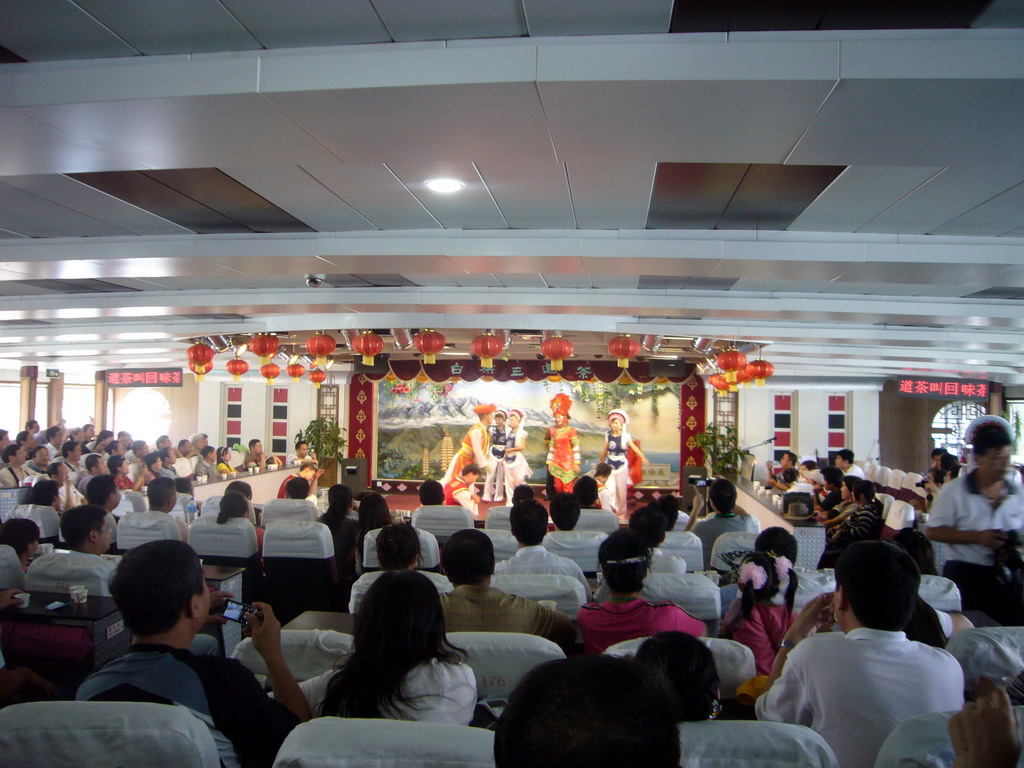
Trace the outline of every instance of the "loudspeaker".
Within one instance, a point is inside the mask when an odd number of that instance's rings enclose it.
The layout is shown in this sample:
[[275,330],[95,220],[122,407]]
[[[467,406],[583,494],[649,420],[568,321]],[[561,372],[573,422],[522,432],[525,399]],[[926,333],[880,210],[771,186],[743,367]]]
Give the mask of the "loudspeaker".
[[354,495],[369,488],[368,463],[368,458],[351,458],[338,460],[338,475],[337,482],[350,488]]
[[663,377],[688,378],[694,369],[694,365],[684,360],[649,359],[648,363],[650,375],[657,377]]

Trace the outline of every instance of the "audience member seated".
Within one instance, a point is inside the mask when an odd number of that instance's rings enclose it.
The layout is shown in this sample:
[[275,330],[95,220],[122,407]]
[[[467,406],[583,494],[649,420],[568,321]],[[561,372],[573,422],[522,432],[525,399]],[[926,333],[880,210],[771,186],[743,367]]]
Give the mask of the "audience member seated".
[[135,490],[141,491],[142,487],[151,485],[153,481],[162,476],[161,471],[163,465],[161,457],[159,453],[155,451],[146,454],[141,458],[143,467],[136,478]]
[[324,514],[317,521],[323,523],[330,529],[334,543],[336,567],[339,580],[346,591],[356,578],[356,565],[357,559],[354,547],[359,531],[359,521],[351,516],[353,496],[350,488],[341,484],[336,484],[328,490],[328,507]]
[[879,538],[883,526],[882,513],[882,504],[875,497],[874,485],[868,480],[858,480],[853,483],[853,494],[857,508],[834,527],[829,535],[825,550],[818,563],[818,569],[833,567],[839,556],[851,545],[859,541],[875,540]]
[[121,493],[117,487],[113,477],[105,474],[97,477],[90,485],[86,497],[86,503],[103,508],[107,513],[107,521],[110,526],[112,543],[116,542],[117,536],[117,520],[112,512],[121,504],[122,498]]
[[177,501],[177,494],[173,480],[166,478],[155,478],[148,486],[147,494],[149,510],[141,513],[137,512],[128,514],[123,517],[121,525],[125,527],[147,527],[148,522],[162,520],[164,516],[173,522],[176,528],[178,541],[187,542],[188,532],[188,526],[184,520],[170,515]]
[[808,459],[800,463],[798,468],[799,478],[798,482],[810,486],[811,490],[806,492],[814,493],[823,483],[823,476],[821,471],[818,467],[818,462],[812,459]]
[[598,504],[601,509],[610,510],[614,509],[615,497],[614,499],[615,489],[608,486],[612,471],[611,465],[606,462],[601,462],[595,467],[594,474],[594,479],[597,484]]
[[910,502],[927,513],[943,485],[958,477],[962,468],[956,457],[944,452],[939,459],[939,466],[930,470],[924,477],[926,495],[923,501],[916,496]]
[[261,471],[265,469],[269,457],[264,453],[262,441],[257,438],[249,440],[248,447],[248,454],[243,466],[237,468],[241,470],[246,470],[249,468],[255,468]]
[[594,478],[587,475],[582,475],[573,483],[573,494],[577,497],[581,509],[594,509],[599,508],[599,494],[598,483]]
[[[908,634],[909,639],[919,641],[935,647],[944,648],[948,639],[954,632],[974,627],[973,623],[960,612],[950,613],[934,609],[919,597],[914,614],[904,631]],[[907,527],[899,531],[891,541],[908,553],[918,566],[922,578],[938,576],[932,544],[923,533]],[[938,636],[935,631],[937,625],[942,631]]]
[[418,493],[419,500],[421,506],[441,506],[445,505],[445,490],[443,485],[438,481],[431,479],[426,479],[421,484]]
[[837,467],[843,471],[844,475],[851,475],[863,480],[866,479],[864,472],[859,466],[854,463],[855,455],[852,450],[845,448],[837,452],[834,462]]
[[26,451],[24,447],[14,444],[10,444],[3,449],[2,457],[5,464],[4,468],[0,471],[0,488],[15,488],[21,486],[26,479],[39,474],[26,465]]
[[11,518],[0,526],[0,545],[6,545],[12,548],[19,559],[22,570],[26,570],[39,549],[40,531],[39,526],[33,520],[25,518]]
[[532,487],[524,483],[518,486],[513,489],[512,497],[509,502],[511,506],[514,506],[517,502],[535,499],[535,493]]
[[287,465],[298,465],[306,461],[311,461],[315,462],[318,460],[316,455],[310,448],[308,442],[300,440],[294,444],[294,452],[287,456]]
[[444,487],[444,499],[443,504],[449,506],[461,506],[475,516],[478,512],[478,506],[480,502],[480,496],[476,493],[475,485],[481,474],[480,468],[475,464],[466,464],[458,477],[453,477]]
[[[730,481],[720,478],[712,482],[707,491],[709,509],[715,515],[698,523],[698,512],[703,500],[701,494],[697,493],[695,507],[685,530],[691,531],[701,539],[703,551],[703,568],[710,568],[712,550],[718,537],[724,533],[736,531],[741,532],[757,533],[759,525],[756,519],[746,514],[737,514],[735,510],[737,495],[736,488]],[[695,563],[690,570],[698,570]]]
[[252,507],[248,499],[241,493],[237,491],[227,491],[221,498],[216,523],[220,525],[228,525],[233,520],[245,520],[255,528],[258,549],[262,554],[265,531],[262,527],[255,526]]
[[[888,542],[858,542],[847,549],[836,564],[836,592],[812,599],[786,633],[767,682],[767,692],[756,701],[758,719],[807,725],[821,734],[833,749],[842,768],[870,768],[883,741],[896,724],[911,716],[959,709],[963,702],[963,673],[957,661],[947,652],[908,640],[902,631],[912,614],[921,578],[910,555]],[[836,621],[841,632],[822,632]]]
[[310,718],[309,708],[281,653],[280,626],[268,604],[256,603],[257,612],[247,616],[254,647],[264,659],[275,698],[268,698],[253,675],[236,660],[194,655],[188,650],[195,635],[209,617],[211,597],[204,582],[202,567],[195,552],[182,542],[162,541],[146,543],[128,552],[120,562],[111,584],[112,595],[134,640],[130,654],[114,660],[89,677],[76,692],[78,701],[142,701],[183,705],[210,727],[224,765],[270,766],[284,738],[300,722]]
[[600,546],[599,559],[604,580],[609,589],[610,599],[600,604],[590,603],[580,608],[577,620],[582,633],[585,653],[601,653],[609,646],[626,640],[653,635],[662,631],[681,631],[700,636],[707,633],[704,623],[670,601],[651,602],[642,597],[643,581],[650,567],[650,549],[641,538],[631,531],[619,531],[609,535]]
[[[58,691],[54,685],[27,667],[13,668],[6,666],[2,653],[0,653],[0,709],[8,704],[55,697]],[[23,600],[14,596],[22,591],[19,589],[0,590],[0,610],[23,605]]]
[[212,446],[206,445],[199,451],[197,460],[195,466],[194,473],[197,480],[205,479],[208,481],[219,479],[219,473],[216,466],[216,449]]
[[[689,520],[689,514],[680,513],[679,498],[671,493],[666,493],[658,498],[655,503],[665,516],[667,521],[666,534],[666,538],[670,538],[674,534],[682,534]],[[682,526],[675,528],[682,521]]]
[[732,603],[727,611],[721,636],[735,640],[749,647],[754,655],[758,675],[769,675],[779,644],[796,618],[793,607],[798,585],[798,579],[791,560],[784,556],[774,557],[763,551],[749,553],[740,566],[738,579],[739,595]]
[[79,505],[83,499],[71,482],[69,467],[61,461],[53,461],[47,467],[47,474],[49,478],[58,484],[58,489],[59,502],[57,507],[58,511]]
[[119,490],[134,490],[136,484],[132,480],[129,474],[129,470],[130,466],[127,460],[122,456],[111,456],[107,461],[107,466],[110,473],[113,477]]
[[75,488],[83,498],[87,493],[87,487],[93,478],[101,475],[106,474],[107,468],[102,456],[98,454],[92,453],[85,457],[83,462],[84,468],[84,473],[80,478]]
[[580,513],[580,505],[578,499],[573,493],[555,493],[549,503],[549,515],[557,531],[573,531],[579,519]]
[[628,529],[637,534],[652,551],[651,573],[685,573],[689,566],[683,558],[666,554],[661,551],[660,546],[664,543],[668,523],[666,517],[658,506],[652,504],[635,511],[629,519]]
[[365,718],[381,718],[468,725],[472,718],[477,696],[475,676],[471,667],[464,663],[466,653],[448,643],[446,636],[445,618],[437,591],[425,575],[410,571],[389,571],[380,574],[366,594],[354,624],[353,650],[339,668],[304,682],[300,686],[314,715]]
[[26,465],[33,473],[43,475],[47,474],[47,467],[50,462],[49,458],[50,454],[45,445],[38,445],[30,449],[30,459]]
[[[419,535],[415,529],[407,525],[397,524],[386,526],[381,529],[374,542],[380,570],[363,574],[352,584],[351,595],[347,600],[349,612],[354,614],[358,612],[362,600],[367,592],[384,571],[416,570],[420,565],[421,549]],[[423,573],[431,582],[439,593],[451,592],[452,587],[447,578],[441,574],[424,571]]]
[[299,466],[297,472],[293,474],[289,474],[281,483],[277,494],[277,498],[296,498],[287,494],[286,488],[289,481],[297,477],[300,477],[306,480],[309,486],[309,491],[306,498],[316,502],[317,496],[317,484],[319,479],[323,474],[323,470],[318,468],[316,462],[310,461],[303,461]]
[[637,662],[664,676],[675,692],[675,719],[680,722],[697,722],[715,719],[721,711],[720,696],[720,679],[712,652],[704,642],[684,632],[669,631],[656,634],[643,642],[635,656]]
[[542,542],[547,534],[548,520],[548,513],[540,503],[535,500],[515,502],[510,513],[510,521],[511,531],[518,543],[518,550],[513,558],[497,563],[494,570],[495,575],[524,574],[560,574],[574,577],[584,586],[586,595],[590,594],[589,584],[581,568],[574,561],[548,552]]
[[358,507],[358,528],[356,532],[354,551],[357,572],[361,573],[363,566],[363,540],[369,531],[385,527],[392,524],[392,517],[386,501],[382,495],[376,492],[368,491],[360,494],[361,498]]
[[795,469],[798,461],[799,460],[797,454],[791,451],[784,451],[781,457],[779,466],[775,467],[772,461],[766,462],[766,469],[768,473],[768,477],[766,481],[766,487],[785,492],[786,488],[775,477],[790,468]]
[[158,474],[162,477],[167,477],[173,480],[178,478],[179,476],[175,466],[178,456],[176,450],[169,445],[158,450],[158,454],[161,460],[161,466]]
[[542,636],[564,646],[571,645],[575,638],[575,630],[570,619],[563,614],[541,606],[534,601],[510,595],[490,586],[495,567],[493,544],[486,534],[473,528],[456,532],[448,539],[442,555],[443,568],[454,588],[451,593],[443,595],[441,599],[448,631],[520,632]]
[[842,489],[844,476],[839,468],[834,466],[828,466],[821,470],[823,486],[823,496],[815,503],[815,510],[821,520],[827,519],[843,500]]
[[217,463],[216,468],[217,473],[223,478],[229,478],[237,474],[236,470],[231,466],[232,456],[232,450],[227,446],[217,449],[216,456]]
[[110,596],[109,583],[115,569],[115,564],[101,556],[110,548],[113,531],[109,523],[107,510],[98,506],[87,504],[69,509],[61,516],[61,534],[71,552],[51,552],[34,560],[27,571],[26,586],[27,591],[65,592],[71,584],[83,584],[92,595]]
[[[57,461],[61,458],[61,448],[65,440],[66,430],[60,426],[51,426],[45,431],[42,443],[47,449],[48,453],[48,464]],[[40,442],[37,437],[37,444]]]
[[495,727],[494,754],[496,768],[621,768],[632,765],[648,768],[677,768],[680,764],[680,744],[674,695],[664,677],[631,660],[607,656],[594,656],[547,662],[531,670],[516,687]]
[[[840,488],[840,502],[831,509],[818,517],[826,527],[826,537],[830,536],[833,529],[849,517],[859,506],[854,497],[856,485],[859,479],[853,476],[842,476]],[[830,467],[837,472],[842,472],[837,467]]]

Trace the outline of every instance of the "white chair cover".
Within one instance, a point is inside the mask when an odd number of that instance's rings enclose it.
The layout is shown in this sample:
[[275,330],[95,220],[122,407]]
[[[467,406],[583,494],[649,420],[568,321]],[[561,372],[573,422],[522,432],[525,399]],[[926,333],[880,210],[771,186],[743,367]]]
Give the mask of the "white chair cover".
[[875,484],[883,490],[888,486],[888,480],[891,469],[885,466],[878,466],[874,480]]
[[275,498],[264,503],[262,510],[262,521],[265,528],[272,522],[280,520],[315,521],[319,513],[315,503],[304,499],[279,499]]
[[[665,539],[660,548],[662,552],[667,555],[681,557],[685,560],[688,570],[693,571],[703,570],[703,547],[700,538],[691,531],[685,532],[672,530],[666,533]],[[681,524],[677,522],[677,528],[682,528]]]
[[[440,549],[436,536],[424,530],[416,530],[419,540],[421,553],[419,567],[423,569],[436,568],[440,563]],[[376,550],[376,538],[382,528],[369,531],[365,536],[363,543],[363,568],[380,568]]]
[[[372,585],[385,571],[371,571],[363,574],[352,584],[348,606],[350,614],[356,614],[366,594]],[[418,571],[433,583],[439,594],[445,594],[451,592],[453,587],[450,581],[444,575],[428,571]]]
[[936,610],[948,612],[959,612],[961,608],[961,596],[957,585],[949,579],[941,576],[933,575],[922,575],[919,590],[920,597]]
[[[917,716],[906,719],[896,726],[883,743],[874,763],[874,768],[951,768],[955,757],[947,725],[954,712],[945,712]],[[1013,707],[1017,711],[1019,719],[1024,719],[1024,707]],[[1024,767],[1024,754],[1017,762],[1017,766]]]
[[25,573],[22,569],[20,559],[13,548],[8,545],[0,545],[0,590],[11,589],[25,589]]
[[191,470],[190,474],[195,471],[195,467],[196,467],[200,458],[198,454],[195,454],[187,459],[189,463]]
[[108,578],[111,573],[107,563],[80,556],[73,556],[69,552],[59,551],[33,561],[25,575],[25,589],[31,593],[36,591],[59,593],[66,593],[72,584],[80,584],[88,589],[90,595],[110,597],[110,591]]
[[122,518],[118,530],[119,535],[118,548],[125,550],[131,549],[148,542],[162,540],[177,540],[179,536],[179,529],[173,518],[168,514],[158,513],[150,514],[134,512]]
[[644,581],[643,594],[648,600],[670,600],[701,620],[708,621],[718,621],[721,615],[721,590],[717,585],[705,576],[698,573],[669,574],[665,573],[649,573]]
[[113,515],[118,519],[136,510],[130,498],[125,497],[125,492],[122,492],[121,499],[117,506],[113,509]]
[[874,482],[877,473],[878,465],[868,463],[864,468],[865,476],[867,480]]
[[267,525],[264,540],[264,558],[273,558],[326,559],[334,556],[334,543],[330,530],[325,524],[313,521],[297,520],[276,520]]
[[805,571],[797,573],[798,585],[796,594],[794,598],[794,610],[798,612],[811,600],[821,594],[835,591],[835,579],[834,570],[828,569],[817,571]]
[[275,768],[493,768],[493,731],[456,725],[394,720],[325,717],[312,720],[295,728],[284,741],[273,764]]
[[581,606],[587,602],[588,598],[587,592],[582,583],[574,577],[558,574],[507,574],[492,576],[491,586],[510,594],[534,600],[554,600],[558,610],[575,620]]
[[926,498],[927,494],[925,489],[916,485],[922,481],[922,475],[915,472],[907,472],[902,480],[901,489],[906,492],[908,496],[912,494],[922,499]]
[[140,492],[132,490],[122,491],[122,499],[127,499],[132,506],[132,511],[139,512],[144,512],[148,510],[148,505],[145,497]]
[[753,552],[758,533],[731,531],[720,535],[714,543],[709,564],[710,568],[721,571],[730,571],[732,566],[720,557],[721,553],[735,552],[739,551],[748,552]]
[[492,528],[488,529],[486,528],[482,531],[491,539],[494,550],[495,558],[496,562],[507,560],[514,556],[518,549],[519,544],[510,531]]
[[902,470],[896,469],[891,469],[889,475],[885,488],[889,489],[888,492],[895,496],[897,495],[902,486],[903,479],[906,473]]
[[19,518],[31,520],[36,523],[40,530],[40,538],[46,538],[59,536],[59,515],[53,507],[33,504],[18,504],[12,512],[9,519]]
[[466,509],[460,506],[429,505],[420,507],[413,511],[412,518],[412,527],[427,531],[437,537],[446,538],[457,531],[474,528],[474,519],[472,514]]
[[523,676],[537,665],[551,660],[564,659],[565,655],[559,646],[547,639],[529,634],[504,632],[454,632],[447,635],[450,644],[467,651],[467,664],[472,667],[476,678],[479,699],[507,698]]
[[192,475],[194,471],[194,466],[189,458],[183,458],[179,457],[174,464],[174,469],[179,477],[188,477]]
[[220,503],[223,496],[221,495],[215,495],[207,498],[201,505],[201,516],[216,518],[219,513]]
[[838,764],[832,749],[820,735],[804,726],[770,722],[736,721],[680,722],[679,732],[682,755],[681,765],[691,768],[837,768]]
[[183,707],[149,703],[53,701],[19,704],[0,710],[0,747],[18,768],[43,768],[78,765],[94,768],[118,768],[122,766],[174,766],[178,768],[219,768],[220,761],[216,744],[208,726]]
[[998,682],[1004,677],[1015,676],[1024,669],[1024,627],[980,627],[960,631],[953,634],[947,644],[946,650],[958,660],[964,672],[966,690],[972,690],[981,676],[987,676]]
[[581,509],[579,520],[574,527],[574,531],[598,531],[606,533],[611,533],[619,530],[620,523],[616,515],[612,512],[608,510],[592,509]]
[[[289,668],[298,682],[317,676],[333,668],[341,657],[351,652],[353,645],[352,635],[330,630],[281,630],[281,642],[283,654]],[[244,638],[236,647],[232,656],[255,674],[264,675],[268,673],[263,657],[253,648],[251,638]]]
[[186,510],[189,502],[195,500],[187,494],[180,492],[176,494],[176,499],[175,504],[170,513],[173,516],[187,521]]
[[880,492],[876,494],[876,498],[883,504],[883,510],[882,514],[883,520],[887,519],[893,503],[895,500],[893,496],[887,493]]
[[598,532],[554,531],[547,534],[543,541],[545,548],[552,553],[572,560],[578,564],[584,572],[595,572],[599,570],[598,551],[601,544],[607,537],[606,533]]
[[497,506],[489,508],[485,522],[485,530],[490,529],[510,531],[510,518],[511,506]]
[[248,558],[257,553],[258,545],[256,530],[252,523],[244,518],[231,518],[223,524],[217,524],[215,516],[205,516],[196,519],[189,529],[188,542],[200,557],[210,556],[244,558]]
[[891,504],[885,522],[885,526],[897,531],[907,528],[912,527],[915,519],[915,510],[907,501],[895,500]]

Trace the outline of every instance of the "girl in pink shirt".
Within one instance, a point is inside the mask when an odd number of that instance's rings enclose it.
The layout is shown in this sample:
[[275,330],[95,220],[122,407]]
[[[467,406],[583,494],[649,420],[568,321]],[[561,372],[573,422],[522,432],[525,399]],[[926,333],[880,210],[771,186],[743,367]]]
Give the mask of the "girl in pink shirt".
[[730,606],[725,617],[725,630],[722,634],[749,647],[753,652],[758,675],[768,675],[783,637],[796,617],[793,607],[798,581],[791,561],[783,556],[775,557],[765,552],[755,551],[746,556],[740,566],[738,579],[739,595]]

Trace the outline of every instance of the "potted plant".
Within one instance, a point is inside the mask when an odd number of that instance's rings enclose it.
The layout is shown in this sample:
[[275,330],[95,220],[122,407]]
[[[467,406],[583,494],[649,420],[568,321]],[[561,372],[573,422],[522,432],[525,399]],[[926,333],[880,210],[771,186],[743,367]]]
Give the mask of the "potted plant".
[[298,432],[295,437],[295,443],[303,441],[308,443],[318,460],[320,469],[324,471],[322,485],[328,487],[337,482],[337,461],[343,458],[342,452],[347,442],[343,435],[344,430],[335,421],[324,418],[318,418],[310,422],[305,429]]
[[737,472],[744,456],[750,453],[738,448],[738,437],[736,428],[725,426],[720,426],[712,424],[703,432],[694,436],[697,444],[705,452],[705,462],[713,475],[720,476]]

